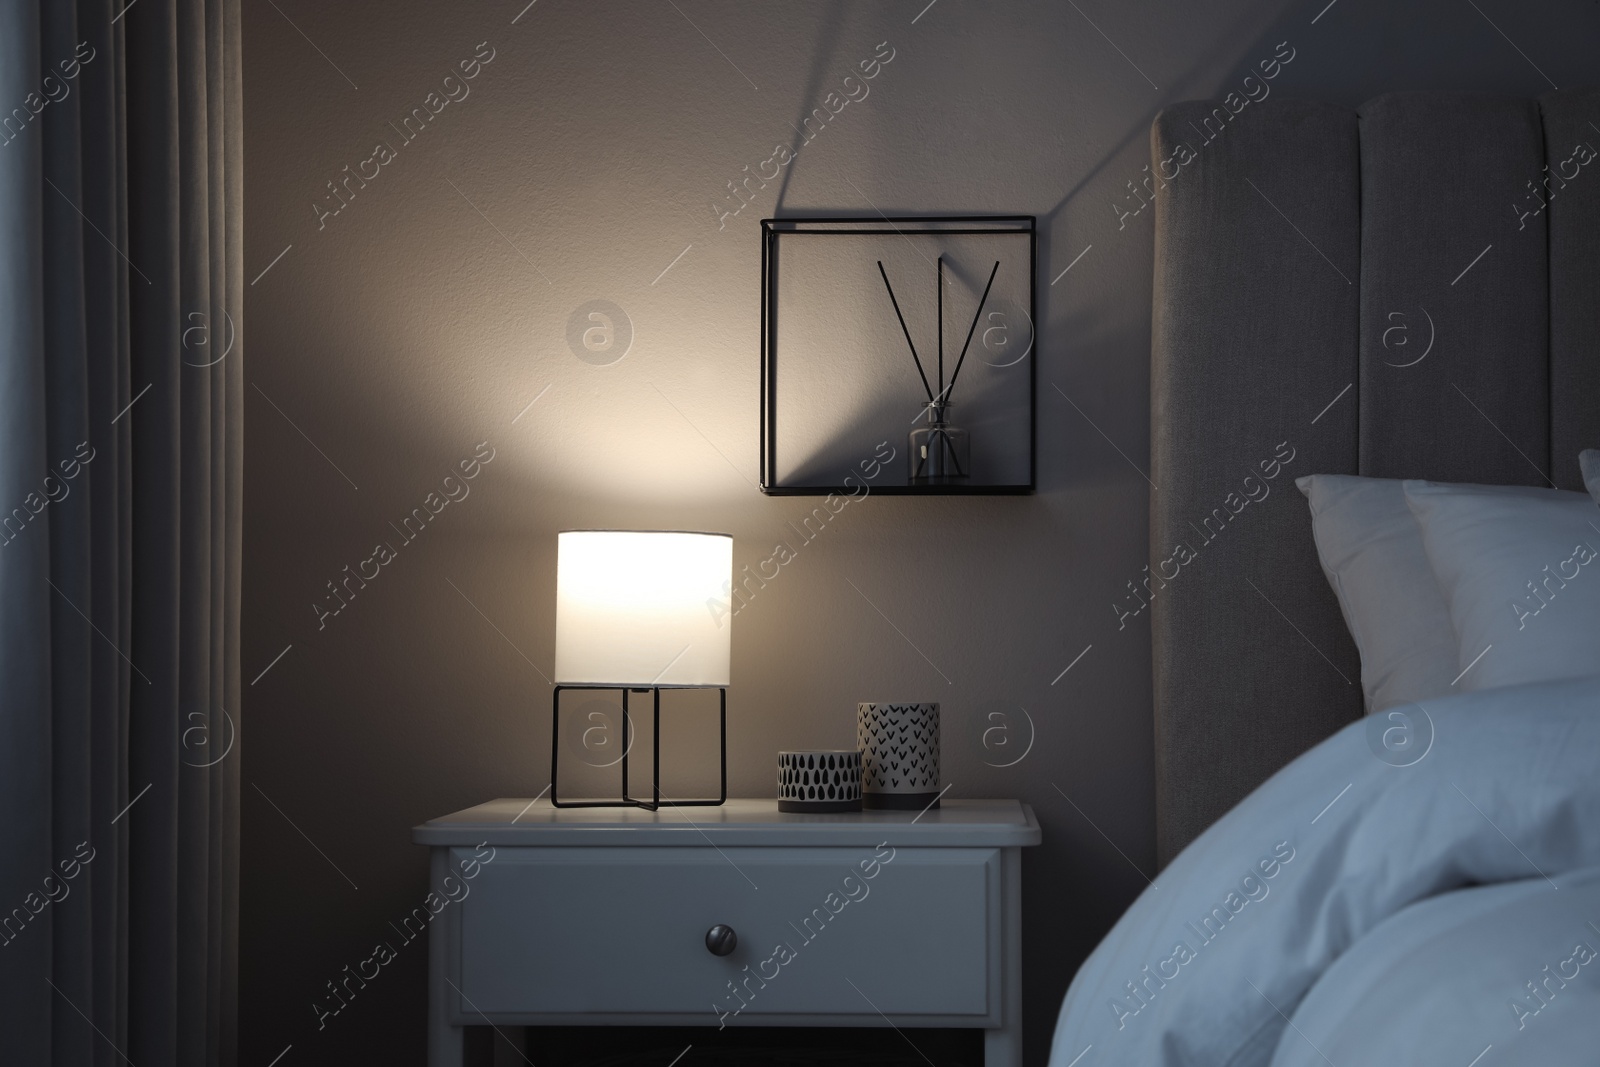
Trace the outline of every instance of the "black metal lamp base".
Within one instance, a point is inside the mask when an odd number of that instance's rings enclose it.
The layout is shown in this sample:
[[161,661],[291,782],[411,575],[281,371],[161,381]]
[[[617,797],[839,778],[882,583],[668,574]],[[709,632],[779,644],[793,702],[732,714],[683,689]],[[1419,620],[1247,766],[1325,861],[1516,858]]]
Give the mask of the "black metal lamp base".
[[[601,807],[635,807],[651,811],[657,811],[663,802],[660,786],[661,687],[638,688],[594,685],[556,685],[553,692],[551,777],[550,792],[552,806],[560,808]],[[622,715],[621,797],[614,800],[563,801],[559,798],[558,781],[559,755],[560,694],[563,690],[616,691],[622,693]],[[628,753],[631,746],[628,706],[630,692],[649,692],[653,694],[652,788],[650,799],[631,797],[629,789]],[[668,806],[719,806],[725,803],[727,796],[726,729],[726,687],[716,687],[719,693],[719,746],[720,792],[716,799],[666,800]],[[680,687],[709,689],[714,687]]]

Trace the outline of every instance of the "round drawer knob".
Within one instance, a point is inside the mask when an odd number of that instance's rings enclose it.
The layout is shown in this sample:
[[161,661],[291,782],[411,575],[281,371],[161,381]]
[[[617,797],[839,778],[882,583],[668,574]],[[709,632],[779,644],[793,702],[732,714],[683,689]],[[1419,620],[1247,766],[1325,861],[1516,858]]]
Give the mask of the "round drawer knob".
[[722,924],[716,924],[708,930],[705,937],[706,946],[712,954],[721,957],[731,954],[737,946],[737,935],[732,927]]

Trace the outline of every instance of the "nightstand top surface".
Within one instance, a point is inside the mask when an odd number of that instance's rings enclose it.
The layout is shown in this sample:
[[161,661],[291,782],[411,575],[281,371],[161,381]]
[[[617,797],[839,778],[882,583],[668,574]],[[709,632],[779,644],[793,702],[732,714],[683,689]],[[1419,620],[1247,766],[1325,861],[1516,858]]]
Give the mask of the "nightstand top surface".
[[412,829],[415,843],[434,846],[491,844],[497,846],[677,846],[707,844],[735,846],[845,846],[888,844],[909,847],[1000,847],[1037,845],[1041,833],[1031,808],[1015,800],[967,800],[946,798],[936,808],[925,812],[872,810],[841,814],[781,814],[774,799],[732,799],[718,807],[663,808],[655,813],[635,808],[554,808],[547,799],[498,799],[437,818]]

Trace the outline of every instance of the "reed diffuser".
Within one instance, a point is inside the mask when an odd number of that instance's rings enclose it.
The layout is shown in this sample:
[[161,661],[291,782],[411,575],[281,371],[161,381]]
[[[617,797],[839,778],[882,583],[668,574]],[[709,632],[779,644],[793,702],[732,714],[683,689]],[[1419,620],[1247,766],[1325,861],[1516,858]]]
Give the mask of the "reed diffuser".
[[951,396],[1000,264],[996,261],[975,312],[964,344],[947,384],[945,380],[943,325],[944,258],[941,254],[937,264],[938,308],[937,376],[939,388],[936,394],[930,383],[881,260],[877,264],[927,396],[926,422],[909,433],[909,482],[913,485],[939,485],[960,484],[970,477],[970,433],[950,423]]

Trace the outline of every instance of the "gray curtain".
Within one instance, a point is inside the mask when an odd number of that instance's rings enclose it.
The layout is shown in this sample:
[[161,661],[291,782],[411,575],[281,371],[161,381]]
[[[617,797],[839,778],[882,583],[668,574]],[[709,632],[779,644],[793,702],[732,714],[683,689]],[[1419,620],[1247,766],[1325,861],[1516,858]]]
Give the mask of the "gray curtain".
[[238,887],[239,622],[242,422],[241,133],[238,0],[0,0],[0,1061],[10,1065],[235,1063]]

